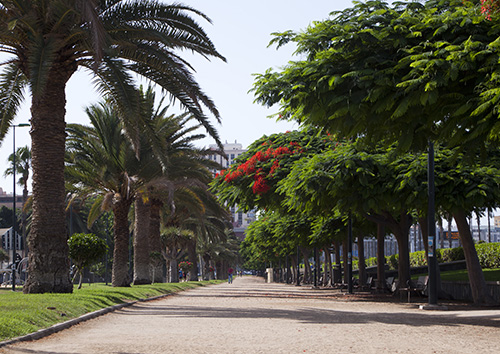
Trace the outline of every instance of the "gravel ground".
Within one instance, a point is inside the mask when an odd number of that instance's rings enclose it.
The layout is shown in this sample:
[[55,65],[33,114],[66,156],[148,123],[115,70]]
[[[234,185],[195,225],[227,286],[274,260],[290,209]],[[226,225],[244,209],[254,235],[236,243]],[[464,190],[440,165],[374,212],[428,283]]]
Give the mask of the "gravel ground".
[[392,298],[363,295],[345,295],[336,290],[314,290],[310,288],[279,284],[265,284],[261,278],[245,277],[235,279],[233,283],[194,289],[159,300],[140,303],[82,323],[63,331],[35,341],[18,343],[0,348],[0,353],[79,353],[83,354],[98,353],[130,354],[135,353],[302,353],[435,353],[500,353],[500,308],[483,309],[449,303],[448,311],[421,311],[415,303],[409,304]]

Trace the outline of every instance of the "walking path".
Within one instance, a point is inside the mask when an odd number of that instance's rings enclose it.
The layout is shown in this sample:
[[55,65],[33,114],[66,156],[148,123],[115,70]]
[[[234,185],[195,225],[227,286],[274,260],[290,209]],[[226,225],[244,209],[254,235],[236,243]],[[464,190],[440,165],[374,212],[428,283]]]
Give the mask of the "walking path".
[[0,353],[24,354],[29,353],[55,353],[59,354],[76,353],[150,354],[159,353],[251,353],[398,353],[500,353],[500,309],[467,309],[443,311],[420,311],[415,304],[368,301],[364,298],[340,295],[338,290],[313,290],[309,288],[280,284],[265,284],[261,278],[244,277],[235,279],[233,283],[198,288],[159,300],[140,303],[80,324],[37,341],[17,343],[0,349]]

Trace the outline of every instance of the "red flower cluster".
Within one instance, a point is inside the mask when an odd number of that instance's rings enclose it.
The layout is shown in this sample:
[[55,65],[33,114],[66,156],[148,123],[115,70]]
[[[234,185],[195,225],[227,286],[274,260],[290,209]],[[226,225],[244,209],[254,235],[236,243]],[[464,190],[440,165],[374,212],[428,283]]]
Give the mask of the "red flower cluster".
[[491,14],[499,11],[499,1],[497,0],[481,0],[482,7],[481,8],[481,12],[486,15],[486,18],[491,20]]
[[[234,171],[224,170],[217,174],[216,178],[223,175],[225,183],[229,183],[240,177],[253,175],[254,182],[252,188],[253,193],[259,195],[264,194],[270,190],[270,186],[267,184],[266,177],[271,176],[279,169],[280,165],[279,159],[284,156],[303,152],[303,148],[296,142],[292,142],[287,146],[282,146],[275,149],[271,147],[268,148],[264,151],[258,151],[244,163],[238,166]],[[271,160],[271,159],[275,159],[268,174],[261,168],[257,169],[257,164]],[[269,142],[265,142],[260,145],[265,146],[272,144]]]

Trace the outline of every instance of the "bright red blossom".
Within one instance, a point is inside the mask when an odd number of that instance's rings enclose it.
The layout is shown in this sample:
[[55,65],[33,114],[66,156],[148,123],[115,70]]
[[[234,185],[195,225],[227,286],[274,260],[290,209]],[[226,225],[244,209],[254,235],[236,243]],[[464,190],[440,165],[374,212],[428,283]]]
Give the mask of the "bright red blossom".
[[481,12],[486,15],[487,19],[491,20],[491,14],[494,13],[498,12],[500,10],[499,1],[497,0],[481,0],[482,7],[481,8]]
[[[222,171],[215,177],[224,177],[224,182],[229,183],[243,176],[253,176],[254,182],[252,186],[252,190],[254,194],[261,195],[267,193],[271,188],[268,183],[269,178],[274,176],[275,172],[280,168],[280,159],[285,156],[302,153],[305,150],[296,142],[290,142],[288,146],[282,146],[275,148],[270,147],[271,142],[265,142],[261,144],[262,147],[269,146],[265,151],[258,151],[244,163],[237,166],[235,170]],[[268,173],[261,167],[257,168],[256,166],[273,159],[274,160]]]

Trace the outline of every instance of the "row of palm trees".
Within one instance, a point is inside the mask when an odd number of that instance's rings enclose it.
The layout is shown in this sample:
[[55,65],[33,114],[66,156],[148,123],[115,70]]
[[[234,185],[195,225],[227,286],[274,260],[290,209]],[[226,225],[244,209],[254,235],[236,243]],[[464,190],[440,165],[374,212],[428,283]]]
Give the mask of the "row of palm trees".
[[[139,97],[136,93],[136,77],[144,78],[164,90],[200,123],[211,136],[218,136],[206,112],[219,122],[220,116],[214,103],[202,90],[193,76],[194,68],[179,54],[184,49],[207,58],[225,59],[216,49],[209,37],[196,20],[211,21],[206,15],[195,9],[178,3],[167,4],[163,1],[149,0],[22,0],[18,1],[0,0],[0,53],[6,57],[0,64],[0,141],[5,136],[27,94],[31,97],[31,147],[33,174],[32,192],[33,196],[28,279],[23,289],[24,293],[71,292],[73,288],[70,279],[65,210],[66,85],[76,71],[82,69],[90,74],[97,90],[111,102],[120,115],[122,127],[135,148],[139,147],[141,133],[150,129],[137,120],[141,117]],[[136,191],[146,190],[147,183],[138,182],[128,172],[115,181],[119,190],[102,185],[110,193],[103,195],[103,203],[111,204],[115,217],[115,228],[121,228]],[[106,150],[117,154],[112,162],[119,166],[131,157],[120,155],[123,146],[107,146]],[[117,283],[123,281],[124,275],[116,271]],[[85,147],[97,153],[99,147],[90,145]],[[121,264],[123,255],[119,253],[114,261]],[[123,245],[124,239],[118,237],[118,245]],[[114,231],[120,235],[125,229]],[[113,129],[112,125],[101,129]]]
[[[133,220],[133,285],[162,281],[162,264],[154,256],[160,254],[170,265],[170,281],[178,281],[177,261],[185,255],[196,266],[199,254],[214,256],[213,248],[227,244],[231,217],[206,188],[212,177],[211,170],[219,167],[215,162],[206,158],[206,154],[214,152],[195,147],[192,143],[205,135],[195,133],[200,124],[192,124],[193,117],[189,114],[167,115],[167,106],[162,106],[162,101],[155,110],[155,91],[150,87],[139,91],[142,117],[136,121],[145,122],[144,126],[134,127],[139,133],[135,146],[127,135],[118,112],[109,102],[101,102],[85,109],[90,121],[90,126],[71,124],[67,126],[66,169],[66,187],[72,197],[81,199],[92,198],[93,202],[88,218],[89,227],[104,211],[111,211],[113,215],[114,248],[113,253],[112,286],[130,286],[129,269],[129,220]],[[231,256],[219,258],[224,261],[234,260],[237,250],[233,247]],[[194,270],[191,274],[193,281],[199,278]]]

